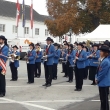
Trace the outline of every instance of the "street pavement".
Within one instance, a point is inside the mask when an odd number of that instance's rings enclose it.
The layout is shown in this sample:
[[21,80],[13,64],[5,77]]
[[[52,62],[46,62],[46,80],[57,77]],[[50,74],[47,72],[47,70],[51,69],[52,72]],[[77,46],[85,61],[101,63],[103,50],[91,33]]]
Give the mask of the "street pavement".
[[87,80],[84,80],[84,84],[83,89],[81,92],[76,92],[74,91],[75,87],[75,78],[73,82],[74,83],[67,83],[68,78],[65,78],[63,77],[64,73],[61,73],[62,67],[61,69],[61,64],[59,64],[58,69],[58,80],[56,80],[52,82],[52,86],[48,88],[43,87],[42,84],[46,83],[45,82],[44,73],[44,69],[42,64],[42,74],[41,78],[35,78],[35,83],[33,84],[27,84],[27,75],[26,62],[24,61],[20,61],[20,66],[18,70],[19,74],[19,78],[17,82],[12,82],[10,81],[11,77],[11,74],[10,69],[7,62],[7,76],[6,74],[7,91],[6,95],[4,98],[0,98],[0,110],[99,110],[100,104],[99,100],[98,99],[98,87],[96,86],[91,86],[91,81]]

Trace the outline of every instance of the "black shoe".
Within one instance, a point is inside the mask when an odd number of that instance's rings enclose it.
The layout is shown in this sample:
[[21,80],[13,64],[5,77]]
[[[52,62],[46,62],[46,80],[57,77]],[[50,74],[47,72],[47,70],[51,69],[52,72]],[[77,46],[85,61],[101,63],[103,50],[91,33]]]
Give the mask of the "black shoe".
[[57,78],[53,78],[53,80],[57,80]]
[[81,91],[83,89],[79,89],[76,91]]
[[76,89],[73,91],[81,91],[83,89]]
[[35,82],[30,82],[30,84],[31,84]]
[[69,80],[65,82],[71,82]]
[[14,81],[12,78],[10,81]]
[[63,77],[68,77],[64,75]]
[[84,78],[84,80],[87,80],[87,78]]
[[40,78],[40,76],[37,76],[37,78]]
[[91,85],[96,85],[96,83],[92,83]]
[[27,84],[30,84],[32,82],[27,82]]
[[5,95],[4,94],[0,94],[0,97],[4,97]]
[[12,80],[15,81],[17,81],[17,79]]
[[78,91],[78,89],[74,89],[74,91]]
[[50,87],[51,85],[52,84],[47,84],[46,87]]
[[44,86],[49,85],[46,83],[43,85],[41,86]]
[[72,81],[72,80],[68,82],[70,83],[74,82]]

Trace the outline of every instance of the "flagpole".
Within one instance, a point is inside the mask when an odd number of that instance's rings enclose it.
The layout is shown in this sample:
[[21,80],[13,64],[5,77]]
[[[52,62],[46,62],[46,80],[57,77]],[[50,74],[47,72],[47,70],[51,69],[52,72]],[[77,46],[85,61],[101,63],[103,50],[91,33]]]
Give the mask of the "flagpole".
[[32,39],[33,37],[33,27],[32,29]]
[[24,35],[23,35],[25,39],[25,27],[23,27],[24,31]]
[[17,39],[18,37],[18,25],[17,27]]

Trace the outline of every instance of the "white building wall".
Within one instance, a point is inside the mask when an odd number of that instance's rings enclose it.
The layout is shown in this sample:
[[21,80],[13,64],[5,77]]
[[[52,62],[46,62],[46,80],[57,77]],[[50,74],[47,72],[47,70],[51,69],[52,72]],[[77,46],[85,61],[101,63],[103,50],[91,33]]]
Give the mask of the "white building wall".
[[[0,32],[0,35],[2,35],[6,36],[7,39],[12,39],[17,38],[17,33],[13,33],[13,25],[16,25],[16,20],[13,18],[9,18],[0,16],[0,24],[5,24],[5,32]],[[33,37],[36,38],[45,38],[49,36],[52,37],[53,36],[48,35],[48,36],[45,36],[45,29],[47,29],[46,24],[45,26],[43,22],[39,22],[35,21],[34,23],[33,30]],[[25,34],[25,37],[24,34],[24,30],[22,26],[22,22],[20,19],[18,30],[18,36],[21,37],[30,38],[28,37],[32,38],[32,32],[30,24],[30,21],[26,21],[26,23],[25,27],[29,27],[29,34]],[[39,35],[35,35],[35,28],[39,28]]]

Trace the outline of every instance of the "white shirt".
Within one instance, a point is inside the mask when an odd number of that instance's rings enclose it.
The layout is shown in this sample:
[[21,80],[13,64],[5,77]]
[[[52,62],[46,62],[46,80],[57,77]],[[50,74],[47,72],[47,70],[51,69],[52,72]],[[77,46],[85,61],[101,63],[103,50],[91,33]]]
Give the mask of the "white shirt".
[[101,63],[103,61],[104,57],[100,59]]
[[5,45],[3,44],[1,45],[0,46],[1,48]]
[[49,43],[48,47],[48,49],[50,45]]

